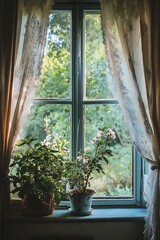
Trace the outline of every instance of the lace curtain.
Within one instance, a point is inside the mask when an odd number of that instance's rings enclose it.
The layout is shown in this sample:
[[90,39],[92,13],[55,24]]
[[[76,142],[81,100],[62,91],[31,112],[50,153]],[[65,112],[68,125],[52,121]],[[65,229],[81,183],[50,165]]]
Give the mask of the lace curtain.
[[[0,52],[1,62],[1,67],[0,92],[1,96],[0,107],[0,148],[1,152],[0,165],[0,179],[2,179],[0,186],[0,212],[1,216],[0,223],[0,228],[3,229],[5,224],[4,218],[6,214],[6,203],[8,203],[9,191],[7,178],[11,152],[13,145],[23,123],[30,109],[35,89],[38,83],[38,78],[40,74],[40,68],[42,61],[49,20],[49,14],[52,2],[49,0],[24,0],[12,1],[16,4],[10,4],[8,0],[4,0],[2,6],[2,11],[5,6],[5,11],[0,15],[4,17],[4,23],[1,17],[0,28],[3,23],[3,31],[7,34],[3,36],[3,48]],[[15,24],[17,13],[16,2],[18,2],[18,8],[17,27],[16,40],[15,42],[16,22]],[[14,16],[12,17],[8,17],[8,13]],[[3,239],[2,232],[1,230],[1,239]],[[6,27],[9,23],[10,28]],[[11,14],[13,10],[15,14]],[[2,53],[5,51],[6,55]],[[13,9],[10,8],[14,5]]]
[[[153,43],[152,39],[159,37],[153,31],[154,37],[152,37],[151,32],[152,27],[151,24],[151,7],[148,0],[134,0],[130,1],[126,0],[100,0],[101,6],[102,28],[104,36],[104,41],[106,52],[108,67],[110,69],[118,94],[118,98],[120,105],[134,144],[141,155],[146,160],[152,165],[146,188],[147,214],[144,234],[146,239],[151,240],[156,240],[160,239],[159,230],[159,178],[160,156],[160,120],[159,115],[160,103],[159,98],[160,94],[159,77],[160,75],[158,70],[157,57],[158,52],[154,51],[154,57],[153,54]],[[155,40],[155,48],[158,47],[158,41]],[[157,68],[155,70],[152,66],[156,64]],[[153,59],[154,58],[155,62],[153,65]],[[157,32],[159,32],[158,27],[157,28]]]
[[17,56],[15,70],[14,79],[14,83],[13,98],[11,112],[11,127],[10,136],[11,146],[13,145],[21,127],[30,109],[34,95],[35,90],[38,85],[38,80],[40,73],[40,69],[42,61],[46,38],[49,20],[49,13],[51,4],[51,0],[44,0],[38,1],[34,0],[24,0],[19,2],[19,11],[18,28],[17,39],[18,37],[17,46]]

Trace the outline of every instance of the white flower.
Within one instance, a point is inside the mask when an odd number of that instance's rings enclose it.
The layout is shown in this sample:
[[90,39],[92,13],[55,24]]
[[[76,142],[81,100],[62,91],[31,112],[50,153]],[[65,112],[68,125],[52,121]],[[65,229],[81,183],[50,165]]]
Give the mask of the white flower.
[[41,141],[41,145],[44,146],[44,141]]
[[88,163],[88,160],[84,158],[83,159],[83,163],[86,164]]
[[96,138],[97,137],[101,137],[103,133],[102,131],[98,131]]
[[83,160],[82,156],[78,156],[77,159],[78,161],[82,161]]
[[50,139],[51,141],[51,135],[47,135],[45,139],[42,141],[41,140],[41,145],[44,146],[48,147],[49,146],[51,145]]
[[106,135],[110,137],[110,138],[114,140],[116,137],[115,132],[111,129],[109,127],[107,134]]

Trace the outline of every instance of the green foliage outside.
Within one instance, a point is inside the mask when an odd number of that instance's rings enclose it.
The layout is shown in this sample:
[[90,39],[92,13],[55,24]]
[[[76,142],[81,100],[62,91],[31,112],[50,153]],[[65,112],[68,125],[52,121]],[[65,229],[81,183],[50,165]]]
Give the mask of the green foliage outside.
[[[95,196],[132,196],[132,148],[129,136],[125,126],[121,112],[118,104],[94,104],[84,106],[84,111],[86,116],[85,125],[85,138],[86,148],[89,148],[91,140],[95,137],[100,127],[101,128],[111,128],[116,132],[118,141],[116,145],[112,148],[113,156],[109,163],[104,169],[105,174],[100,175],[95,173],[91,182],[91,184],[97,192]],[[47,44],[41,74],[41,82],[39,90],[36,93],[36,97],[43,98],[53,98],[66,99],[71,98],[71,42],[70,38],[71,30],[71,16],[69,11],[60,11],[50,15],[50,25],[48,33]],[[101,30],[100,23],[100,14],[95,14],[87,13],[85,17],[85,26],[86,30],[85,34],[86,46],[86,93],[84,97],[87,99],[92,99],[113,98],[113,92],[111,92],[112,85],[108,71],[106,67],[106,62]],[[70,131],[71,133],[71,106],[68,104],[47,104],[34,104],[32,108],[31,113],[26,124],[26,132],[41,141],[46,137],[46,133],[44,127],[45,124],[44,119],[46,115],[49,120],[49,126],[50,132],[53,137],[57,135],[68,142],[68,148],[70,148],[71,142]]]

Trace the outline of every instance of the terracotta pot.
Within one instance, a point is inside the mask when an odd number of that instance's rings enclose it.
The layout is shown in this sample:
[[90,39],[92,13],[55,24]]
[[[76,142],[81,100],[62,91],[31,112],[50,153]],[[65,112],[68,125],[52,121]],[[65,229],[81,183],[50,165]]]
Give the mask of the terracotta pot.
[[25,196],[22,200],[21,209],[22,207],[22,214],[27,215],[39,216],[43,216],[52,214],[52,213],[54,209],[54,196],[52,195],[47,197],[43,202],[38,199],[34,196],[30,195],[31,196]]
[[93,189],[86,189],[86,192],[84,193],[82,193],[74,189],[71,189],[68,193],[69,196],[71,209],[70,209],[72,214],[77,215],[90,215],[92,210],[91,208],[92,202],[92,197],[95,192]]

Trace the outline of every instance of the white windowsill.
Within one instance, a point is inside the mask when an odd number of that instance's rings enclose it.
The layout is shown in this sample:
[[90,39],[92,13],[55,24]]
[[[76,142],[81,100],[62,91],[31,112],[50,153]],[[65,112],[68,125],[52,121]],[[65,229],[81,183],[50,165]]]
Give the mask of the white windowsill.
[[15,222],[28,223],[32,222],[39,223],[63,222],[68,222],[66,223],[73,222],[108,222],[135,221],[144,221],[146,210],[145,208],[106,208],[96,209],[96,208],[92,210],[92,214],[88,216],[75,216],[71,215],[69,210],[67,209],[57,209],[53,211],[53,214],[46,216],[41,217],[37,217],[27,216],[27,217],[17,213],[11,214],[11,215],[8,220],[10,222]]

